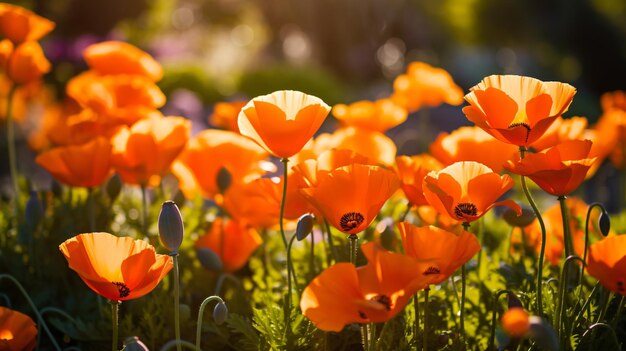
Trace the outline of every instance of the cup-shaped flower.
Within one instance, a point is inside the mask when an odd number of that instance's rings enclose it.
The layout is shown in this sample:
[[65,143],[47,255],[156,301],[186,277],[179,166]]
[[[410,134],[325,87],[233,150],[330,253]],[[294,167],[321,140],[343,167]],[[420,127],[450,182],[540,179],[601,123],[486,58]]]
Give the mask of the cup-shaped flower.
[[452,219],[463,222],[472,222],[483,216],[491,208],[497,206],[508,206],[521,215],[521,208],[518,204],[511,200],[496,201],[515,184],[509,175],[499,175],[483,164],[471,161],[464,161],[455,163],[439,171],[431,171],[424,179],[424,195],[429,203],[438,211],[443,214],[447,214]]
[[587,264],[587,269],[589,274],[597,279],[603,286],[612,291],[626,297],[626,235],[616,235],[610,236],[602,240],[591,245],[589,249],[589,254]]
[[49,72],[51,68],[51,64],[46,58],[42,49],[38,42],[32,41],[25,42],[15,47],[7,63],[6,69],[6,73],[10,80],[17,84],[26,84],[40,79],[45,73]]
[[240,222],[246,225],[257,228],[271,228],[279,223],[280,207],[282,196],[282,183],[280,178],[259,178],[247,183],[237,184],[232,184],[223,195],[217,198],[222,200],[218,201],[230,216]]
[[399,186],[399,181],[394,172],[377,166],[355,164],[341,167],[327,173],[318,173],[317,185],[299,190],[317,210],[336,228],[346,234],[357,234],[367,228],[377,215],[383,205]]
[[428,205],[428,202],[424,196],[423,191],[423,179],[431,171],[437,171],[443,168],[443,165],[435,158],[427,154],[419,154],[421,155],[407,156],[398,156],[396,159],[396,172],[400,181],[402,189],[410,204],[414,206],[419,206]]
[[263,241],[255,229],[247,227],[243,224],[235,220],[224,220],[218,217],[212,224],[208,232],[197,240],[195,244],[196,249],[202,248],[206,248],[212,251],[220,258],[223,265],[223,270],[227,272],[233,272],[243,267],[248,261],[250,257]]
[[568,140],[576,140],[583,139],[584,133],[588,123],[587,119],[584,117],[573,117],[566,119],[558,116],[553,123],[540,138],[531,145],[533,149],[540,151],[557,145]]
[[570,140],[538,153],[528,155],[524,158],[515,162],[509,161],[504,167],[511,172],[523,176],[527,176],[546,192],[556,196],[563,196],[567,195],[578,188],[585,179],[587,172],[596,160],[596,157],[588,157],[593,143],[589,140]]
[[161,117],[144,119],[136,123],[130,128],[123,128],[112,138],[113,150],[113,166],[120,174],[125,183],[139,185],[155,185],[169,169],[172,163],[184,148],[189,138],[191,122],[183,117]]
[[101,43],[93,44],[86,48],[83,54],[86,62],[91,69],[103,75],[139,75],[144,76],[155,82],[161,79],[163,73],[161,65],[147,53],[140,49],[128,43],[117,41],[106,41]]
[[113,301],[120,301],[133,299],[141,297],[152,291],[166,274],[173,268],[171,256],[156,254],[155,248],[146,242],[128,237],[117,237],[108,233],[87,233],[78,235],[63,242],[59,247],[68,261],[70,268],[77,272],[82,280],[94,291],[104,297]]
[[474,126],[467,127],[462,127],[450,133],[442,132],[430,146],[430,152],[436,158],[445,166],[461,161],[473,161],[481,163],[491,168],[495,172],[501,172],[505,162],[517,157],[518,149],[516,146],[506,143],[496,139],[478,127]]
[[35,348],[37,340],[37,327],[30,317],[17,311],[4,307],[0,306],[0,350],[7,351],[30,351]]
[[32,12],[22,7],[5,3],[0,3],[0,36],[7,38],[17,45],[27,41],[37,41],[54,29],[55,23]]
[[384,322],[392,318],[403,309],[408,301],[415,292],[424,288],[428,285],[428,276],[421,274],[427,267],[427,262],[421,263],[409,257],[377,249],[366,247],[375,243],[369,243],[363,246],[369,263],[365,266],[356,268],[352,263],[338,263],[328,268],[310,282],[302,294],[300,305],[303,314],[313,322],[317,328],[326,331],[341,331],[345,325],[352,323]]
[[388,137],[383,133],[378,131],[364,129],[359,127],[347,126],[336,130],[333,134],[325,133],[318,136],[315,141],[315,149],[318,155],[324,151],[334,149],[345,149],[352,150],[361,155],[366,156],[371,164],[381,164],[387,166],[393,166],[396,155],[397,148],[393,140]]
[[98,137],[84,144],[58,147],[44,152],[37,156],[36,162],[50,173],[55,179],[64,184],[77,187],[93,187],[101,185],[108,177],[111,172],[112,147],[109,141],[103,137]]
[[403,107],[395,103],[392,99],[387,98],[374,101],[362,100],[349,105],[339,104],[333,107],[333,115],[343,124],[347,126],[352,126],[368,130],[382,132],[399,125],[406,121],[408,114],[407,110]]
[[282,158],[288,158],[299,152],[312,137],[322,124],[330,111],[330,107],[319,98],[297,91],[290,91],[284,90],[254,98],[243,107],[238,118],[238,124],[241,134],[251,138],[274,156]]
[[213,126],[238,133],[239,133],[238,121],[238,117],[241,110],[247,103],[247,101],[235,101],[231,102],[219,102],[214,105],[213,113],[209,117],[209,123]]
[[511,75],[493,75],[485,78],[477,85],[471,88],[465,99],[471,104],[462,110],[469,120],[501,141],[519,146],[528,146],[541,137],[557,117],[566,112],[576,92],[575,88],[566,83],[554,82],[543,82],[535,78]]
[[430,276],[432,280],[432,284],[438,284],[442,282],[452,275],[455,271],[472,258],[481,249],[480,244],[474,235],[466,231],[462,231],[460,235],[432,226],[427,226],[419,227],[406,222],[400,222],[398,228],[401,236],[405,254],[418,260],[432,261],[423,273]]

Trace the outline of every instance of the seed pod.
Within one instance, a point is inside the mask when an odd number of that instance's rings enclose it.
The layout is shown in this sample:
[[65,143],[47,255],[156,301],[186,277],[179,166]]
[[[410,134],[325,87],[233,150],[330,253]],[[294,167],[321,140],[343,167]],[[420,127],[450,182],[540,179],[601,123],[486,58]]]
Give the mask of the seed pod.
[[122,181],[120,176],[117,173],[111,177],[107,182],[105,188],[107,195],[111,201],[114,201],[119,195],[121,191],[122,187]]
[[298,220],[295,234],[298,241],[302,241],[312,232],[314,223],[314,215],[308,213],[301,216]]
[[599,217],[598,221],[598,225],[601,232],[605,237],[609,235],[611,225],[610,220],[610,216],[603,208],[602,211]]
[[507,208],[504,212],[502,216],[505,221],[510,225],[515,227],[519,227],[523,228],[529,225],[535,220],[536,216],[533,210],[527,206],[521,205],[522,213],[518,216],[514,210]]
[[203,267],[208,270],[218,272],[223,270],[223,264],[220,258],[213,250],[206,248],[197,248],[196,251],[197,256]]
[[221,325],[228,317],[228,309],[225,303],[223,302],[219,302],[219,303],[215,305],[213,312],[213,318],[216,324]]
[[221,168],[220,168],[217,174],[217,184],[219,191],[223,194],[230,186],[232,182],[232,177],[231,173],[225,168],[223,167]]
[[124,346],[123,350],[126,351],[150,351],[149,350],[145,344],[141,342],[139,338],[135,336],[134,336],[126,338],[123,342]]
[[158,220],[158,226],[161,243],[172,253],[176,253],[182,242],[184,234],[184,228],[181,214],[176,204],[172,201],[167,201],[163,203]]

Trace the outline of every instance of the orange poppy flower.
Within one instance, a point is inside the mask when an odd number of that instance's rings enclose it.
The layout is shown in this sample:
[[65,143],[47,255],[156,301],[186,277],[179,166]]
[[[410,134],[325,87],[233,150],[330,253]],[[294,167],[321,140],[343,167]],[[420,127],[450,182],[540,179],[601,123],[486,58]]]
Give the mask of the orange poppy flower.
[[510,336],[516,338],[523,338],[529,333],[530,329],[530,316],[526,311],[519,307],[515,307],[507,310],[503,315],[501,319],[502,329]]
[[338,263],[328,268],[310,282],[303,292],[301,298],[300,307],[304,315],[309,318],[319,330],[340,332],[346,324],[355,323],[383,322],[392,318],[403,309],[414,293],[426,287],[428,283],[428,276],[421,274],[427,267],[427,263],[420,263],[410,257],[373,248],[374,243],[369,243],[361,247],[369,262],[366,266],[356,268],[352,263]]
[[521,215],[521,207],[512,200],[496,201],[515,184],[509,175],[500,176],[485,165],[471,161],[464,161],[455,163],[439,171],[431,171],[424,179],[423,189],[425,198],[436,210],[443,214],[447,214],[452,219],[463,222],[472,222],[483,216],[491,208],[497,206],[506,206],[513,209]]
[[518,148],[510,144],[508,144],[496,139],[478,127],[473,126],[471,127],[462,127],[450,133],[442,132],[430,146],[430,153],[445,165],[449,165],[455,162],[464,161],[473,161],[481,163],[487,166],[497,173],[502,171],[504,162],[517,156]]
[[219,102],[215,104],[213,112],[209,118],[209,123],[214,126],[224,129],[239,133],[238,121],[238,117],[241,110],[247,103],[247,101],[235,101],[231,102]]
[[49,72],[51,68],[51,64],[46,58],[42,49],[38,42],[33,41],[29,41],[15,47],[15,48],[8,60],[6,68],[6,73],[10,80],[17,84],[26,84],[40,79],[45,73]]
[[271,228],[279,224],[280,205],[282,198],[282,184],[279,178],[259,178],[247,183],[235,183],[230,186],[223,195],[223,199],[217,201],[230,216],[239,222],[255,228]]
[[589,247],[589,254],[587,264],[587,269],[589,274],[594,277],[606,288],[625,297],[626,295],[626,235],[610,236],[594,244]]
[[14,44],[11,41],[7,39],[2,39],[4,40],[0,40],[0,69],[5,70],[8,63],[10,57],[13,52],[14,48]]
[[402,74],[395,78],[393,85],[394,91],[392,98],[400,105],[405,107],[409,112],[413,112],[424,106],[431,107],[439,106],[440,104],[445,103],[452,105],[458,105],[462,103],[463,93],[461,88],[455,84],[449,73],[443,69],[434,67],[422,62],[415,62],[409,64],[406,74]]
[[399,183],[396,175],[392,171],[376,166],[354,164],[347,166],[341,167],[327,173],[318,173],[316,186],[299,189],[306,199],[336,228],[346,234],[356,234],[366,229],[377,215],[383,205],[392,194],[397,190]]
[[540,138],[531,145],[535,150],[540,151],[547,149],[567,140],[577,140],[582,139],[588,122],[585,117],[573,117],[566,119],[559,116]]
[[595,146],[596,142],[601,145],[600,149],[610,154],[610,160],[616,168],[624,168],[624,159],[623,150],[625,149],[626,141],[626,110],[622,110],[614,108],[608,110],[603,113],[595,127],[594,130],[597,137],[593,141]]
[[7,351],[31,351],[35,348],[37,340],[37,327],[30,317],[17,311],[4,307],[0,306],[0,350]]
[[183,117],[162,117],[144,119],[136,123],[130,128],[124,127],[112,138],[113,150],[113,166],[120,175],[125,183],[140,185],[157,185],[161,177],[166,173],[175,159],[184,148],[189,138],[191,122]]
[[571,103],[576,90],[568,84],[557,82],[543,82],[534,78],[510,75],[493,75],[483,79],[479,84],[471,88],[465,98],[471,105],[462,109],[468,119],[499,140],[519,146],[528,146],[540,138],[558,116],[566,112]]
[[274,156],[282,158],[289,158],[301,150],[323,123],[331,108],[317,97],[297,91],[277,91],[271,94],[254,98],[243,107],[238,117],[238,124],[241,134],[251,138]]
[[504,167],[512,173],[527,176],[545,191],[556,196],[563,196],[568,194],[575,190],[585,179],[586,174],[592,164],[596,161],[596,157],[588,158],[592,143],[588,140],[573,140],[566,141],[558,145],[538,153],[528,155],[524,158],[515,162],[509,161]]
[[397,149],[394,141],[381,132],[375,131],[350,126],[337,129],[333,134],[324,133],[319,135],[314,142],[314,149],[318,156],[321,152],[332,149],[348,149],[353,151],[368,158],[370,163],[375,164],[381,164],[387,166],[393,166],[396,155]]
[[218,217],[213,223],[207,233],[199,238],[195,243],[195,248],[207,248],[213,251],[222,261],[224,271],[228,272],[232,272],[236,271],[245,265],[254,251],[261,245],[262,239],[256,230],[252,228],[248,228],[242,224],[234,220],[224,220]]
[[55,148],[38,155],[35,161],[52,175],[56,180],[67,185],[81,187],[93,187],[102,184],[108,177],[111,172],[111,158],[112,146],[107,138],[99,137],[81,145],[73,145]]
[[28,41],[37,41],[54,29],[55,23],[32,12],[22,7],[5,3],[0,3],[0,36],[6,37],[14,43],[19,44]]
[[387,98],[374,101],[362,100],[349,105],[341,104],[333,106],[333,115],[343,124],[347,126],[352,126],[368,130],[382,132],[399,125],[406,121],[408,114],[407,110],[403,107],[395,103],[392,99]]
[[429,205],[423,193],[423,179],[430,171],[443,169],[443,165],[435,158],[427,154],[419,154],[421,155],[407,156],[398,156],[396,159],[396,173],[400,179],[401,187],[410,204],[416,206]]
[[429,205],[425,205],[421,206],[418,206],[416,210],[416,214],[422,225],[432,225],[441,228],[445,230],[451,231],[456,233],[461,227],[461,223],[453,219],[445,213],[445,215],[440,213],[433,207]]
[[163,73],[162,66],[147,53],[140,49],[128,43],[117,41],[106,41],[88,46],[83,53],[85,60],[90,68],[100,74],[105,75],[116,75],[123,74],[143,76],[154,82],[159,81],[162,77]]
[[612,110],[621,110],[626,111],[626,91],[617,90],[619,91],[607,92],[601,95],[600,101],[602,109],[604,112]]
[[[546,232],[545,259],[553,265],[558,265],[563,257],[564,245],[563,225],[560,205],[558,202],[542,213]],[[571,238],[572,238],[574,253],[582,255],[584,248],[584,226],[580,224],[585,221],[588,206],[585,202],[578,198],[574,197],[569,197],[567,203],[569,213]],[[536,218],[523,232],[526,244],[532,248],[538,253],[540,252],[542,236],[541,228]],[[512,234],[512,243],[518,243],[521,241],[520,233],[520,228],[515,228]],[[590,222],[597,221],[598,216],[597,213],[592,213],[592,218]]]
[[480,244],[474,235],[466,231],[462,231],[460,235],[432,226],[417,227],[407,222],[402,222],[397,225],[402,239],[405,254],[418,260],[424,260],[432,262],[424,273],[432,277],[432,284],[438,284],[442,282],[452,275],[455,271],[472,258],[481,248]]
[[62,243],[59,248],[68,261],[70,268],[78,273],[80,277],[92,290],[106,298],[115,301],[120,301],[138,298],[147,294],[155,288],[163,277],[173,268],[171,256],[156,254],[154,247],[146,242],[128,237],[117,237],[108,233],[85,233],[73,237]]

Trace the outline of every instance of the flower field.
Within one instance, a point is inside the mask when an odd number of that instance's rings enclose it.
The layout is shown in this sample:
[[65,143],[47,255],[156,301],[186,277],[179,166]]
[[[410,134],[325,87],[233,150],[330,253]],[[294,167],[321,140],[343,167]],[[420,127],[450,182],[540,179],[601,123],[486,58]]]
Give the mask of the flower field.
[[[445,68],[413,59],[390,77],[374,98],[347,98],[338,102],[330,90],[288,84],[273,90],[271,80],[281,81],[281,72],[262,79],[256,96],[233,90],[210,103],[210,115],[198,118],[192,107],[201,103],[168,88],[176,75],[154,54],[135,41],[107,37],[81,45],[76,66],[51,58],[62,56],[47,40],[60,25],[24,7],[0,2],[0,140],[0,351],[37,350],[542,350],[622,350],[626,339],[626,163],[626,90],[610,90],[594,101],[601,113],[584,118],[574,104],[581,90],[572,82],[543,80],[518,72],[492,72],[463,89]],[[435,131],[442,109],[456,118],[446,130]],[[63,84],[51,84],[49,76],[64,77]],[[185,82],[203,79],[194,74],[180,78]],[[244,41],[245,28],[234,34]]]

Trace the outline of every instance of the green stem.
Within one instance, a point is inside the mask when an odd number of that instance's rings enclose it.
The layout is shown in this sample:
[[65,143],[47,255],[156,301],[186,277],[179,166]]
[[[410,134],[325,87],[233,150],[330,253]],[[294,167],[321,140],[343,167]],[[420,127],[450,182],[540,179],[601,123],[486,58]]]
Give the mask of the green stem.
[[579,342],[579,344],[583,344],[584,339],[589,335],[591,335],[592,339],[592,340],[589,345],[593,345],[594,333],[595,329],[600,328],[605,328],[609,330],[611,336],[611,340],[615,345],[616,346],[612,349],[615,350],[619,350],[621,345],[620,344],[613,328],[607,324],[603,323],[596,323],[592,325],[583,333],[583,334]]
[[336,248],[333,241],[332,236],[330,225],[326,219],[324,219],[324,222],[328,239],[329,244],[331,248],[331,252],[333,257],[334,262],[338,262],[338,256]]
[[150,237],[148,231],[148,212],[147,193],[147,189],[145,185],[141,185],[142,200],[143,216],[142,226],[143,234],[144,236],[149,238]]
[[561,349],[565,351],[565,347],[568,337],[565,333],[565,331],[567,328],[563,319],[563,315],[567,309],[567,291],[569,264],[573,260],[579,260],[584,266],[584,261],[578,256],[573,255],[568,257],[564,262],[563,267],[561,272],[559,288],[559,297],[558,304],[556,312],[556,326],[557,332],[559,336],[561,344]]
[[350,234],[349,237],[350,261],[356,267],[357,256],[358,250],[357,241],[358,243],[358,236],[355,234]]
[[214,292],[214,295],[220,295],[222,290],[223,284],[226,279],[230,279],[233,283],[234,282],[238,289],[242,291],[244,291],[243,287],[242,287],[240,282],[237,278],[237,277],[230,273],[225,272],[221,272],[219,276],[216,285]]
[[281,161],[283,164],[283,191],[281,201],[280,214],[280,218],[279,222],[281,235],[285,247],[287,250],[288,244],[287,239],[285,234],[283,221],[284,219],[284,211],[286,199],[287,190],[288,170],[288,158],[282,158]]
[[428,330],[429,322],[428,324],[429,314],[428,308],[429,304],[429,286],[424,289],[424,315],[423,336],[423,345],[422,349],[423,351],[427,351],[428,345]]
[[495,347],[495,335],[497,319],[497,308],[499,299],[503,294],[508,293],[512,293],[512,291],[508,290],[504,289],[506,290],[501,290],[497,292],[493,299],[492,312],[491,333],[490,335],[488,351],[491,351],[496,350]]
[[[180,305],[179,276],[178,253],[169,253],[173,260],[174,282],[174,301],[175,333],[175,337],[177,341],[181,340],[180,323]],[[181,345],[177,343],[177,351],[181,351],[182,349]]]
[[[546,242],[546,230],[544,222],[540,212],[532,197],[525,180],[525,176],[520,176],[522,188],[527,198],[527,199],[533,210],[539,223],[541,230],[541,245],[538,264],[536,289],[537,303],[537,312],[538,316],[543,317],[542,288],[543,269],[545,252]],[[520,146],[520,158],[523,159],[525,154],[526,149],[524,146]]]
[[[294,277],[294,284],[296,279],[294,270],[292,266],[288,264],[288,272],[287,276],[288,288],[287,293],[288,311],[286,314],[287,317],[289,317],[291,309],[292,303],[292,274]],[[291,250],[293,243],[296,239],[296,235],[293,235],[288,244],[287,251],[287,260],[290,261],[291,259]],[[286,326],[288,321],[286,318],[285,322]]]
[[311,243],[310,257],[309,266],[309,271],[312,276],[315,276],[315,244],[314,233],[310,233]]
[[414,339],[417,340],[419,332],[419,320],[420,315],[419,302],[418,293],[416,292],[413,296],[414,316],[415,314],[414,325]]
[[602,288],[603,294],[602,292],[601,298],[601,302],[598,316],[596,320],[596,323],[601,323],[599,322],[603,320],[606,313],[607,307],[608,307],[611,294],[611,291],[605,288]]
[[570,329],[570,335],[572,335],[576,326],[578,322],[582,317],[585,311],[590,304],[593,296],[596,291],[599,290],[600,285],[599,281],[589,294],[577,316],[573,320],[573,322]]
[[111,306],[112,332],[112,351],[117,351],[118,337],[118,318],[119,306],[121,303],[121,301],[108,300]]
[[[604,207],[601,203],[592,203],[588,208],[588,209],[585,220],[585,236],[583,256],[583,261],[586,262],[587,258],[587,254],[589,242],[589,222],[591,213],[594,207],[598,207],[602,210],[603,214],[606,211]],[[582,281],[583,275],[582,273],[579,277],[579,281],[578,285],[582,288]]]
[[360,324],[361,344],[362,342],[363,350],[365,351],[369,351],[368,332],[367,323],[363,323],[365,324]]
[[372,322],[368,324],[369,344],[369,350],[373,351],[376,350],[376,324]]
[[[466,338],[464,324],[465,311],[464,305],[465,307],[466,293],[466,266],[464,263],[461,267],[461,290],[460,313],[460,332],[464,342]],[[465,231],[469,231],[470,226],[469,222],[463,222],[463,227]]]
[[208,297],[204,299],[199,308],[196,331],[196,346],[195,344],[196,349],[200,350],[201,338],[201,329],[203,319],[204,311],[206,307],[207,304],[212,301],[217,301],[223,303],[225,303],[224,302],[221,297],[214,295]]
[[573,254],[573,245],[571,235],[569,219],[568,210],[566,202],[566,196],[559,196],[558,198],[560,205],[563,227],[563,231],[565,251],[565,258],[567,258]]
[[89,222],[89,226],[90,232],[95,232],[95,207],[94,192],[92,187],[88,187],[88,202],[87,206]]
[[39,323],[51,341],[54,347],[57,351],[61,351],[61,349],[57,342],[54,338],[41,314],[32,300],[22,285],[12,276],[8,274],[0,274],[0,281],[3,279],[7,279],[11,281],[20,291],[27,301],[31,308],[34,312],[37,318],[38,323]]

